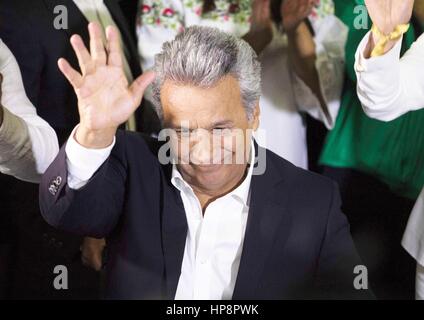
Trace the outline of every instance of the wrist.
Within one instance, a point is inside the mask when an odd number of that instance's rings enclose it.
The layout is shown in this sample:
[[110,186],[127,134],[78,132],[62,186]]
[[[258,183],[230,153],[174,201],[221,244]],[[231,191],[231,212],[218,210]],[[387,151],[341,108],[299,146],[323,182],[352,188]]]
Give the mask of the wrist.
[[77,142],[81,145],[86,148],[93,149],[101,149],[105,148],[109,146],[113,143],[113,140],[117,130],[117,128],[110,128],[98,130],[89,129],[84,126],[80,124],[77,129],[74,137]]
[[[374,49],[377,44],[380,40],[380,36],[373,33],[371,33],[370,40],[370,44],[369,55],[371,55],[371,53]],[[390,51],[396,44],[399,39],[395,40],[388,40],[388,41],[385,45],[383,50],[383,54],[384,54]]]
[[289,38],[294,38],[299,35],[302,31],[302,29],[305,25],[305,23],[306,22],[302,21],[294,27],[288,28],[283,27],[284,32],[286,33]]
[[272,28],[264,28],[260,29],[251,29],[244,37],[243,35],[243,40],[244,40],[253,48],[257,55],[259,55],[272,40],[273,36]]
[[259,26],[252,25],[249,31],[246,35],[248,35],[252,37],[265,37],[267,38],[272,36],[272,25],[270,24],[268,25],[257,25]]
[[388,33],[383,33],[375,24],[371,29],[371,34],[370,39],[368,42],[367,48],[364,53],[365,58],[382,56],[392,49],[401,38],[403,34],[407,32],[409,28],[409,24],[400,24],[395,27],[392,31]]

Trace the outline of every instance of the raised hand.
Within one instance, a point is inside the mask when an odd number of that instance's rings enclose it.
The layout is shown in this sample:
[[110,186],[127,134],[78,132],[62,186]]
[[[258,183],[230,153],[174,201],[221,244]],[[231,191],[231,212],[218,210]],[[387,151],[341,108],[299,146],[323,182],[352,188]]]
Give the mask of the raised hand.
[[390,34],[394,30],[397,25],[401,24],[405,24],[409,22],[411,18],[414,4],[414,0],[365,0],[366,5],[370,16],[373,22],[382,33],[386,34]]
[[81,73],[72,68],[68,62],[62,58],[58,61],[59,68],[73,87],[77,96],[80,119],[80,125],[77,131],[76,138],[79,143],[85,146],[93,148],[102,148],[110,144],[118,127],[128,119],[140,104],[145,89],[154,80],[154,74],[150,72],[143,74],[129,86],[123,71],[122,52],[120,46],[119,36],[116,29],[110,26],[106,29],[107,51],[105,50],[102,39],[102,31],[97,23],[90,23],[88,27],[90,36],[90,53],[79,36],[75,35],[71,37],[71,44],[77,56]]
[[252,5],[251,24],[251,28],[252,30],[256,30],[271,29],[272,22],[271,17],[270,4],[270,0],[253,0]]
[[317,1],[315,0],[283,0],[281,7],[281,13],[283,29],[288,32],[294,31],[300,24],[303,20],[309,16],[313,8]]

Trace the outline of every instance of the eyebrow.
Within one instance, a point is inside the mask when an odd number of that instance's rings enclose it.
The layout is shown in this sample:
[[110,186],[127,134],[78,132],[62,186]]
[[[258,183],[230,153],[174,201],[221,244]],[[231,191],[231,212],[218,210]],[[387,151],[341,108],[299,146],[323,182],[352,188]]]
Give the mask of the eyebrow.
[[[208,129],[210,130],[215,128],[218,127],[232,127],[234,124],[232,120],[220,120],[211,124]],[[170,127],[171,128],[175,130],[183,129],[188,130],[192,130],[191,128],[181,127],[181,126],[174,123],[172,123]]]
[[211,128],[220,127],[230,127],[234,125],[233,121],[231,120],[221,120],[223,121],[218,121],[213,123],[211,126]]

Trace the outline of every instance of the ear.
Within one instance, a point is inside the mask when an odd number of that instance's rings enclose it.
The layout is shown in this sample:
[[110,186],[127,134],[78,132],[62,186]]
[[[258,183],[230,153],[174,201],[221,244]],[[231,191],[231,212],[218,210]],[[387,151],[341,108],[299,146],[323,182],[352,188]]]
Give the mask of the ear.
[[251,121],[251,126],[254,131],[256,131],[258,129],[260,122],[259,117],[260,119],[260,110],[259,101],[257,101],[255,108],[253,112],[253,117]]

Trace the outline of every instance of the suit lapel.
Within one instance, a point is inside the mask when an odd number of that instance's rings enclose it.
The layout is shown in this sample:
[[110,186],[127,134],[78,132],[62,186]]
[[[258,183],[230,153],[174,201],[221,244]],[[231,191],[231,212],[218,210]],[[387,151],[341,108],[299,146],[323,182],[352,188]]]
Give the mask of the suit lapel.
[[[288,232],[290,228],[291,220],[291,216],[285,208],[286,199],[285,183],[281,174],[273,165],[271,161],[267,158],[267,165],[265,174],[252,176],[250,209],[247,223],[245,236],[240,264],[235,287],[233,294],[233,299],[250,299],[254,298],[260,276],[261,276],[265,263],[270,254],[277,232],[279,237],[285,237],[283,244],[287,240]],[[255,144],[257,151],[259,147]]]
[[87,47],[89,46],[89,35],[87,27],[88,27],[88,21],[83,14],[75,4],[72,0],[44,0],[45,3],[49,11],[55,18],[54,8],[59,5],[62,5],[66,7],[68,11],[68,29],[63,29],[63,31],[67,33],[68,37],[70,37],[74,34],[80,35],[84,42]]
[[[139,61],[138,56],[137,46],[135,44],[135,40],[131,33],[129,29],[129,23],[126,18],[122,11],[121,4],[123,2],[129,2],[124,0],[103,0],[110,13],[113,19],[120,31],[122,38],[123,42],[127,48],[129,53],[128,61],[134,78],[138,77],[141,73],[141,69]],[[137,6],[134,6],[134,10],[137,10]]]
[[163,251],[165,262],[165,280],[167,299],[174,299],[181,270],[188,228],[185,211],[182,200],[177,190],[172,185],[167,174],[164,180],[164,192],[162,220],[162,239]]

